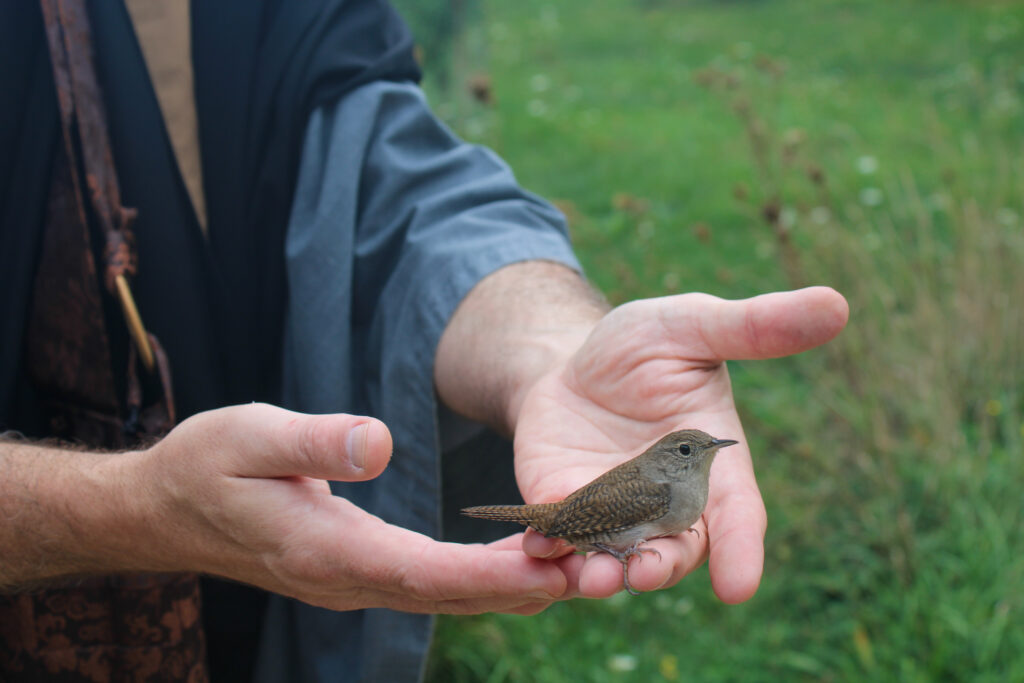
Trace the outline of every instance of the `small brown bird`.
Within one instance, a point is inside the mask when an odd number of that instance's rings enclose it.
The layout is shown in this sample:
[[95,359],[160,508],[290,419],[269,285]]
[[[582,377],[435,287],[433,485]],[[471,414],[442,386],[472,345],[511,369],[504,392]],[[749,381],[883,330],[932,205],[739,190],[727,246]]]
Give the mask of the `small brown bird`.
[[696,530],[690,527],[700,518],[707,502],[710,470],[715,455],[720,448],[735,444],[735,440],[713,438],[703,431],[690,429],[673,432],[663,437],[638,456],[617,466],[571,494],[561,502],[537,504],[485,506],[465,508],[461,512],[467,516],[504,521],[513,521],[529,526],[547,537],[561,538],[583,551],[603,551],[613,556],[623,565],[623,584],[628,593],[637,594],[628,582],[628,561],[631,556],[647,552],[661,555],[656,549],[641,547],[647,540]]

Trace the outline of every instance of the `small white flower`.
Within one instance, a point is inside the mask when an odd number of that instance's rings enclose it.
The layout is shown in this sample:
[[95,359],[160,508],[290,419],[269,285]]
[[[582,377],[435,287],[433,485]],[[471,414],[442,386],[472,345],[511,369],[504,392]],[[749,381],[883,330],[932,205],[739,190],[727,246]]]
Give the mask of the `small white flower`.
[[635,670],[637,665],[637,661],[635,656],[628,654],[615,654],[610,657],[608,661],[608,668],[613,671],[620,672],[630,672]]
[[550,86],[550,78],[544,74],[535,74],[530,79],[530,87],[533,92],[545,92]]
[[792,228],[796,223],[797,217],[797,213],[795,209],[787,206],[781,210],[779,218],[779,224],[785,228]]
[[1007,89],[999,89],[992,98],[992,106],[994,110],[1003,113],[1013,113],[1020,109],[1021,103],[1018,97],[1011,91]]
[[528,101],[527,110],[530,116],[537,117],[541,117],[545,116],[548,110],[547,104],[542,100],[536,99]]
[[684,616],[690,613],[695,608],[692,599],[684,597],[676,601],[674,608],[677,615]]
[[879,206],[882,202],[884,198],[882,190],[876,187],[866,187],[861,190],[859,194],[859,200],[864,206],[873,207]]
[[878,170],[878,161],[874,156],[866,155],[858,158],[856,162],[857,170],[864,175],[870,175],[874,173]]
[[467,138],[476,139],[482,138],[486,131],[486,127],[483,121],[478,118],[473,118],[466,121],[463,132]]
[[1006,227],[1012,227],[1017,223],[1019,216],[1014,210],[1007,207],[1004,207],[997,210],[995,213],[996,220],[1002,225]]
[[821,206],[816,206],[810,212],[810,218],[815,224],[822,225],[827,224],[831,217],[831,212],[827,207]]

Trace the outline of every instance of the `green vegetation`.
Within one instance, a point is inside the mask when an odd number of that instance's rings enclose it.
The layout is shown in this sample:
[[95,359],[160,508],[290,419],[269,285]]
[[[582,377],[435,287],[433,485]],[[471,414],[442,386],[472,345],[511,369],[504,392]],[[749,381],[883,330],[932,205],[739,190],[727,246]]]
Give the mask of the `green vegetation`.
[[[462,135],[494,148],[508,160],[525,186],[558,202],[570,219],[575,244],[590,276],[614,302],[696,289],[731,298],[812,283],[833,285],[851,300],[851,325],[835,343],[796,359],[730,365],[769,516],[765,578],[755,599],[741,606],[724,606],[712,595],[704,568],[671,590],[649,595],[556,605],[538,617],[441,618],[429,675],[433,681],[696,680],[1024,680],[1024,83],[1024,5],[1006,2],[933,0],[603,0],[485,2],[471,5],[450,71],[427,58],[428,73],[449,72],[448,87],[431,89],[436,106]],[[484,105],[465,94],[470,84],[493,101]]]

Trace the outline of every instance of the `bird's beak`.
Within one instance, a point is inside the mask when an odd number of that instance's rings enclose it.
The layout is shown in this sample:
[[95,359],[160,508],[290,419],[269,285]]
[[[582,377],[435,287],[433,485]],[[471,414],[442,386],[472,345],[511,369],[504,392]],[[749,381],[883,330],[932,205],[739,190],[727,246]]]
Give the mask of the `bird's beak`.
[[710,442],[712,446],[719,448],[725,447],[737,444],[739,441],[728,439],[714,439]]

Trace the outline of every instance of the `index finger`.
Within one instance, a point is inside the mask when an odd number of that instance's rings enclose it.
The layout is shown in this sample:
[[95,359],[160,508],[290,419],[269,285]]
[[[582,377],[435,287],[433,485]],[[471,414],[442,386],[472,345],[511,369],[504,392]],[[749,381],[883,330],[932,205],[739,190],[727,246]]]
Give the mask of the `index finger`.
[[516,547],[518,539],[513,537],[489,546],[439,542],[417,533],[387,524],[376,518],[368,517],[357,524],[364,529],[350,527],[342,540],[345,558],[360,558],[352,569],[361,573],[380,589],[403,594],[418,600],[445,600],[513,596],[525,596],[541,599],[556,599],[566,591],[567,581],[564,573],[551,563],[529,557]]
[[738,444],[722,451],[716,457],[711,472],[709,498],[705,513],[710,543],[709,566],[713,589],[720,599],[731,604],[742,602],[753,596],[759,585],[763,570],[764,552],[764,539],[767,523],[766,511],[755,478],[749,449],[737,416],[733,414],[717,421],[723,426],[708,424],[717,432],[741,439]]

